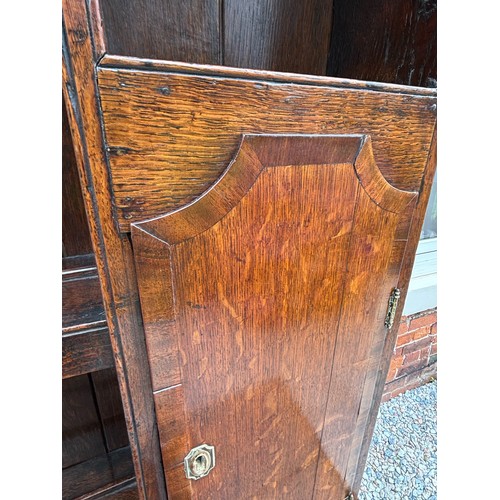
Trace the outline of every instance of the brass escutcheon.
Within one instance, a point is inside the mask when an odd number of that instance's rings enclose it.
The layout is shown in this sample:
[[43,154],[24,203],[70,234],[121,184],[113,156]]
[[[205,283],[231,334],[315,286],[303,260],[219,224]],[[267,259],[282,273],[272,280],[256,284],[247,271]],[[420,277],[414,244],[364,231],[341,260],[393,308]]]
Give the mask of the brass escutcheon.
[[197,480],[207,475],[212,470],[215,465],[215,447],[205,444],[203,444],[192,449],[184,459],[184,468],[187,479]]

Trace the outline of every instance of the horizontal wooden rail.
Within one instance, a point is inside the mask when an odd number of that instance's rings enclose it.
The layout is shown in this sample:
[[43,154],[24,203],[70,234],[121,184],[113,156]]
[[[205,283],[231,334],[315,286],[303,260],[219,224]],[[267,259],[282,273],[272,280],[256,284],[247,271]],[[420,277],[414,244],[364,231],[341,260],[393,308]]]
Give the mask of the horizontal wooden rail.
[[62,377],[63,379],[93,372],[104,369],[114,367],[114,362],[111,344],[107,327],[100,327],[102,328],[89,329],[63,335],[62,340]]
[[67,378],[93,372],[114,366],[113,354],[107,326],[98,276],[94,264],[82,267],[64,270],[62,277],[62,295],[63,299],[62,318],[62,378]]

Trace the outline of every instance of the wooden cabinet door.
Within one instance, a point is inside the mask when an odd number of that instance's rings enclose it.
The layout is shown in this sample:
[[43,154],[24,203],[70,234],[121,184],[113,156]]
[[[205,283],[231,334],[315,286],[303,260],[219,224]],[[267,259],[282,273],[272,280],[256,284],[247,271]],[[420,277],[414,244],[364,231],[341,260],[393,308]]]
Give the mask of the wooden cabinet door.
[[[217,182],[191,204],[165,215],[132,225],[132,238],[166,481],[170,498],[228,499],[315,498],[340,499],[350,493],[387,329],[384,323],[391,291],[396,288],[417,193],[393,188],[384,178],[374,160],[370,137],[362,135],[244,135],[236,156]],[[207,476],[195,481],[185,478],[183,460],[191,448],[203,444],[214,446],[216,465]]]
[[[359,485],[397,330],[384,325],[392,290],[401,289],[401,299],[393,324],[398,325],[435,167],[436,90],[322,77],[174,62],[117,55],[106,36],[106,14],[102,20],[97,1],[64,0],[63,76],[71,126],[130,441],[140,499],[176,499],[343,499]],[[203,444],[215,447],[215,467],[200,480],[187,479],[183,463],[190,450]],[[117,23],[124,32],[130,25]]]

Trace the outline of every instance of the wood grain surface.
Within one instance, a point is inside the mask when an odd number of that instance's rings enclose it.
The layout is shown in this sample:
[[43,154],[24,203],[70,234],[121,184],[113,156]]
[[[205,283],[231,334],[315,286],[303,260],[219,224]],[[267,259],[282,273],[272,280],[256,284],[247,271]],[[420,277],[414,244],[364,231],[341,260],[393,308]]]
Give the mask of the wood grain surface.
[[122,486],[120,485],[99,495],[99,496],[93,497],[100,500],[136,500],[139,498],[137,488],[135,481],[131,481]]
[[65,468],[106,453],[99,417],[93,399],[89,375],[84,375],[64,380],[62,384],[62,398],[64,402],[62,409],[62,466]]
[[111,368],[100,370],[92,374],[91,376],[95,394],[95,398],[103,430],[107,450],[112,451],[129,445],[122,402],[115,368]]
[[65,259],[66,269],[62,272],[62,379],[89,373],[114,366],[114,360],[109,333],[106,323],[105,313],[95,261],[92,255],[70,257]]
[[211,0],[100,0],[103,15],[108,53],[131,56],[216,64],[221,63],[220,24],[220,2]]
[[62,496],[63,500],[69,500],[89,498],[99,498],[108,490],[113,487],[118,487],[129,486],[133,479],[133,473],[134,471],[130,448],[126,447],[112,452],[108,454],[102,454],[92,459],[75,465],[64,470],[62,476]]
[[[170,214],[132,226],[132,235],[165,471],[171,498],[343,498],[351,489],[355,473],[347,474],[351,447],[365,431],[366,421],[357,421],[359,407],[369,407],[374,388],[365,384],[377,372],[381,345],[386,335],[384,320],[389,293],[397,284],[403,252],[393,250],[404,248],[417,193],[395,189],[386,181],[375,164],[370,138],[363,135],[329,136],[250,136],[244,138],[237,155],[218,182],[194,203]],[[191,483],[181,475],[181,462],[191,447],[203,443],[215,445],[217,466],[205,479]],[[177,366],[166,365],[158,350],[163,343],[168,345],[167,359],[177,347]]]
[[62,375],[63,379],[97,371],[104,369],[114,367],[114,358],[108,331],[107,327],[102,327],[93,329],[86,329],[63,335],[62,340]]
[[239,0],[170,0],[154,1],[100,0],[108,51],[110,54],[147,58],[242,67],[325,75],[328,57],[332,19],[332,3],[327,0],[261,1],[247,2]]
[[[435,129],[429,149],[426,168],[422,179],[421,188],[408,234],[408,240],[403,252],[401,270],[399,278],[399,287],[401,291],[401,295],[398,308],[395,315],[394,324],[399,326],[407,293],[418,244],[437,164],[437,134]],[[358,436],[360,452],[356,458],[356,463],[350,465],[357,470],[353,489],[358,490],[360,486],[373,432],[375,426],[383,391],[397,336],[397,328],[392,328],[388,333],[383,343],[380,347],[381,351],[379,367],[377,372],[372,375],[372,380],[368,379],[367,382],[374,385],[374,396],[368,409],[360,408],[362,412],[367,411],[367,429],[363,436]]]
[[63,96],[62,115],[62,235],[63,257],[68,257],[77,255],[88,254],[92,252],[92,245],[80,187],[78,173],[72,139],[68,121],[65,101]]
[[85,329],[102,327],[106,327],[106,320],[99,280],[95,268],[89,268],[76,271],[63,272],[62,291],[62,329],[63,333],[68,333]]
[[426,95],[435,97],[437,93],[435,88],[429,88],[397,84],[389,82],[366,81],[349,78],[303,74],[288,72],[280,72],[264,70],[229,67],[219,65],[190,63],[125,56],[106,54],[99,61],[99,67],[145,70],[150,71],[171,72],[196,75],[230,77],[272,82],[307,84],[326,86],[334,86],[338,88],[345,88],[362,89],[409,95]]
[[[250,2],[243,0],[225,0],[223,4],[224,35],[223,42],[223,64],[229,66],[320,75],[326,74],[326,69],[331,33],[333,3],[329,0],[262,0]],[[200,62],[195,59],[185,57],[181,60],[188,62]]]
[[92,253],[88,254],[83,254],[65,257],[62,258],[62,262],[63,280],[64,278],[64,272],[69,271],[74,271],[79,272],[82,268],[87,269],[91,268],[96,269],[95,264],[95,255]]
[[218,64],[234,67],[293,72],[303,74],[326,75],[363,80],[435,87],[436,81],[436,36],[437,0],[409,0],[361,0],[353,3],[348,0],[255,0],[251,2],[243,0],[161,0],[100,0],[102,11],[102,28],[99,6],[91,5],[92,22],[96,29],[96,52],[100,55],[107,51],[103,48],[106,42],[108,54],[193,63]]
[[334,81],[330,85],[288,84],[252,81],[250,76],[244,79],[100,68],[99,83],[116,215],[122,231],[128,231],[130,223],[159,215],[192,201],[217,179],[238,149],[242,134],[259,133],[273,133],[370,134],[375,159],[384,177],[398,189],[419,190],[435,121],[435,96],[394,94],[365,89],[336,88]]
[[[359,356],[352,373],[352,387],[332,372],[329,384],[347,398],[361,398],[357,418],[349,419],[350,406],[339,408],[329,392],[323,426],[311,426],[307,411],[298,403],[294,383],[273,378],[257,381],[249,391],[232,393],[222,382],[212,390],[224,394],[217,409],[188,393],[185,373],[197,382],[204,366],[186,368],[185,351],[203,346],[204,338],[181,338],[178,328],[179,318],[188,326],[191,312],[210,323],[216,310],[198,311],[198,303],[187,299],[180,313],[173,299],[176,289],[176,262],[191,266],[170,251],[185,244],[182,234],[189,234],[206,249],[232,251],[205,241],[209,232],[216,240],[237,227],[187,210],[166,230],[161,220],[133,227],[134,247],[153,381],[149,380],[132,251],[127,233],[131,225],[193,202],[218,179],[238,151],[249,173],[274,157],[275,171],[291,185],[313,178],[289,173],[292,164],[309,171],[326,165],[312,155],[308,162],[300,157],[305,145],[294,149],[295,163],[289,164],[280,156],[288,147],[276,149],[265,143],[260,150],[256,138],[248,149],[241,141],[244,134],[366,134],[365,148],[337,163],[330,150],[319,145],[305,150],[327,154],[341,179],[348,181],[348,164],[359,178],[356,210],[351,219],[350,246],[371,250],[380,256],[372,266],[382,279],[376,288],[382,296],[397,281],[402,291],[402,308],[435,165],[435,91],[430,89],[302,75],[133,58],[128,56],[168,58],[321,74],[328,29],[326,1],[307,0],[288,10],[266,0],[251,3],[234,0],[212,2],[129,2],[78,0],[63,3],[64,24],[63,83],[78,166],[100,277],[137,477],[137,490],[130,478],[112,488],[83,495],[111,498],[123,488],[125,498],[166,498],[151,389],[162,426],[161,450],[168,487],[176,499],[203,496],[203,487],[186,481],[180,460],[203,431],[203,422],[190,434],[189,419],[206,411],[213,415],[236,406],[243,408],[241,422],[233,416],[234,424],[259,432],[244,411],[264,407],[270,432],[276,430],[285,443],[294,436],[276,414],[276,401],[289,411],[286,418],[306,444],[293,455],[300,458],[309,444],[318,443],[315,496],[329,499],[359,485],[396,333],[371,330],[356,347],[347,338],[351,323],[362,329],[385,308],[372,304],[371,313],[352,315],[341,306],[333,357],[335,366],[352,366],[350,356]],[[383,4],[375,13],[365,0],[346,9],[346,1],[336,6],[337,27],[347,20],[350,27],[333,34],[328,72],[338,63],[343,76],[432,85],[435,2]],[[263,498],[270,492],[299,499],[301,485],[281,478],[292,466],[280,455],[272,465],[276,468],[255,496]],[[241,205],[270,195],[258,182],[267,175],[268,163],[249,186],[244,181],[232,185],[242,196],[225,196],[236,203],[227,220]],[[357,216],[359,206],[386,222],[365,227],[371,241],[364,242]],[[217,347],[234,340],[232,353],[239,352],[238,338],[228,335],[239,319],[222,316],[225,333]],[[184,290],[209,300],[222,293],[194,286],[195,276]],[[420,191],[418,203],[401,201],[405,196],[381,182],[385,177],[396,189]],[[251,365],[234,377],[234,387],[256,372]],[[344,294],[353,276],[347,267],[342,278]],[[359,53],[371,53],[363,68],[356,68]],[[78,241],[82,220],[68,229]],[[271,234],[269,240],[276,249],[288,246]],[[79,484],[77,464],[65,470]],[[212,201],[216,214],[225,212],[225,204]],[[236,271],[223,269],[220,275],[234,280]],[[164,244],[173,234],[181,237],[171,246]],[[230,285],[233,300],[239,291],[238,285]],[[106,110],[101,130],[100,102]],[[300,352],[292,346],[279,355]],[[234,261],[234,253],[227,253],[225,263]],[[63,245],[64,255],[78,256]],[[74,191],[75,175],[66,185]],[[218,275],[213,262],[205,268]],[[261,198],[247,199],[257,189]],[[293,216],[305,217],[302,206]],[[304,472],[314,469],[305,459]],[[200,223],[208,234],[194,230]],[[250,476],[245,484],[252,484],[257,475]],[[274,179],[275,190],[285,189]],[[205,271],[203,262],[192,266]],[[321,337],[321,329],[309,337]]]
[[127,427],[137,483],[138,494],[141,499],[150,498],[167,499],[166,488],[161,462],[161,453],[155,419],[154,405],[139,306],[133,259],[129,239],[118,233],[113,215],[111,192],[105,156],[97,92],[95,68],[97,52],[93,47],[102,46],[102,37],[98,34],[98,43],[92,40],[91,26],[88,21],[96,17],[89,12],[87,2],[63,0],[63,89],[68,107],[68,115],[82,191],[94,249],[104,304]]
[[359,0],[355,2],[348,0],[336,0],[332,31],[331,47],[327,74],[366,80],[432,87],[436,87],[437,69],[436,47],[437,43],[437,0],[431,0]]

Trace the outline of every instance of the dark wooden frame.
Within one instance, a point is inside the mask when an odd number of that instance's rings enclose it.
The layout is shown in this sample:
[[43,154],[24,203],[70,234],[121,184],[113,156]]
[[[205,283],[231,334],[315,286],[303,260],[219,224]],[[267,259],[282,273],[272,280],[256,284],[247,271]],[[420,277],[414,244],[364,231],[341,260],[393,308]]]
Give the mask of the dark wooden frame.
[[[141,498],[167,498],[161,463],[160,450],[156,428],[151,386],[147,361],[130,243],[126,235],[119,234],[113,221],[109,181],[103,143],[95,74],[96,64],[104,51],[104,43],[100,26],[98,6],[94,3],[89,6],[84,1],[63,1],[63,88],[69,108],[68,112],[84,198],[101,285],[108,327],[113,350],[134,464],[138,489]],[[119,331],[128,333],[120,336]]]
[[[96,0],[63,0],[63,87],[67,103],[71,130],[76,150],[79,172],[103,296],[107,322],[124,408],[140,498],[167,498],[153,402],[151,381],[147,359],[132,249],[128,234],[120,231],[115,218],[112,203],[112,192],[106,155],[97,81],[97,65],[134,67],[134,59],[106,54],[106,43],[101,21],[99,6]],[[394,85],[362,83],[348,80],[279,73],[157,61],[149,61],[150,67],[176,69],[187,73],[206,74],[282,82],[291,81],[312,85],[326,84],[340,88],[367,89],[399,94],[414,93],[427,96],[436,96],[435,91]],[[401,303],[404,303],[436,163],[436,135],[434,131],[409,240],[406,248],[400,280],[402,292]],[[379,368],[373,404],[369,411],[367,432],[361,445],[362,451],[354,488],[359,487],[372,433],[397,332],[394,328],[386,338],[382,363]],[[402,306],[395,319],[395,325],[400,321]]]

